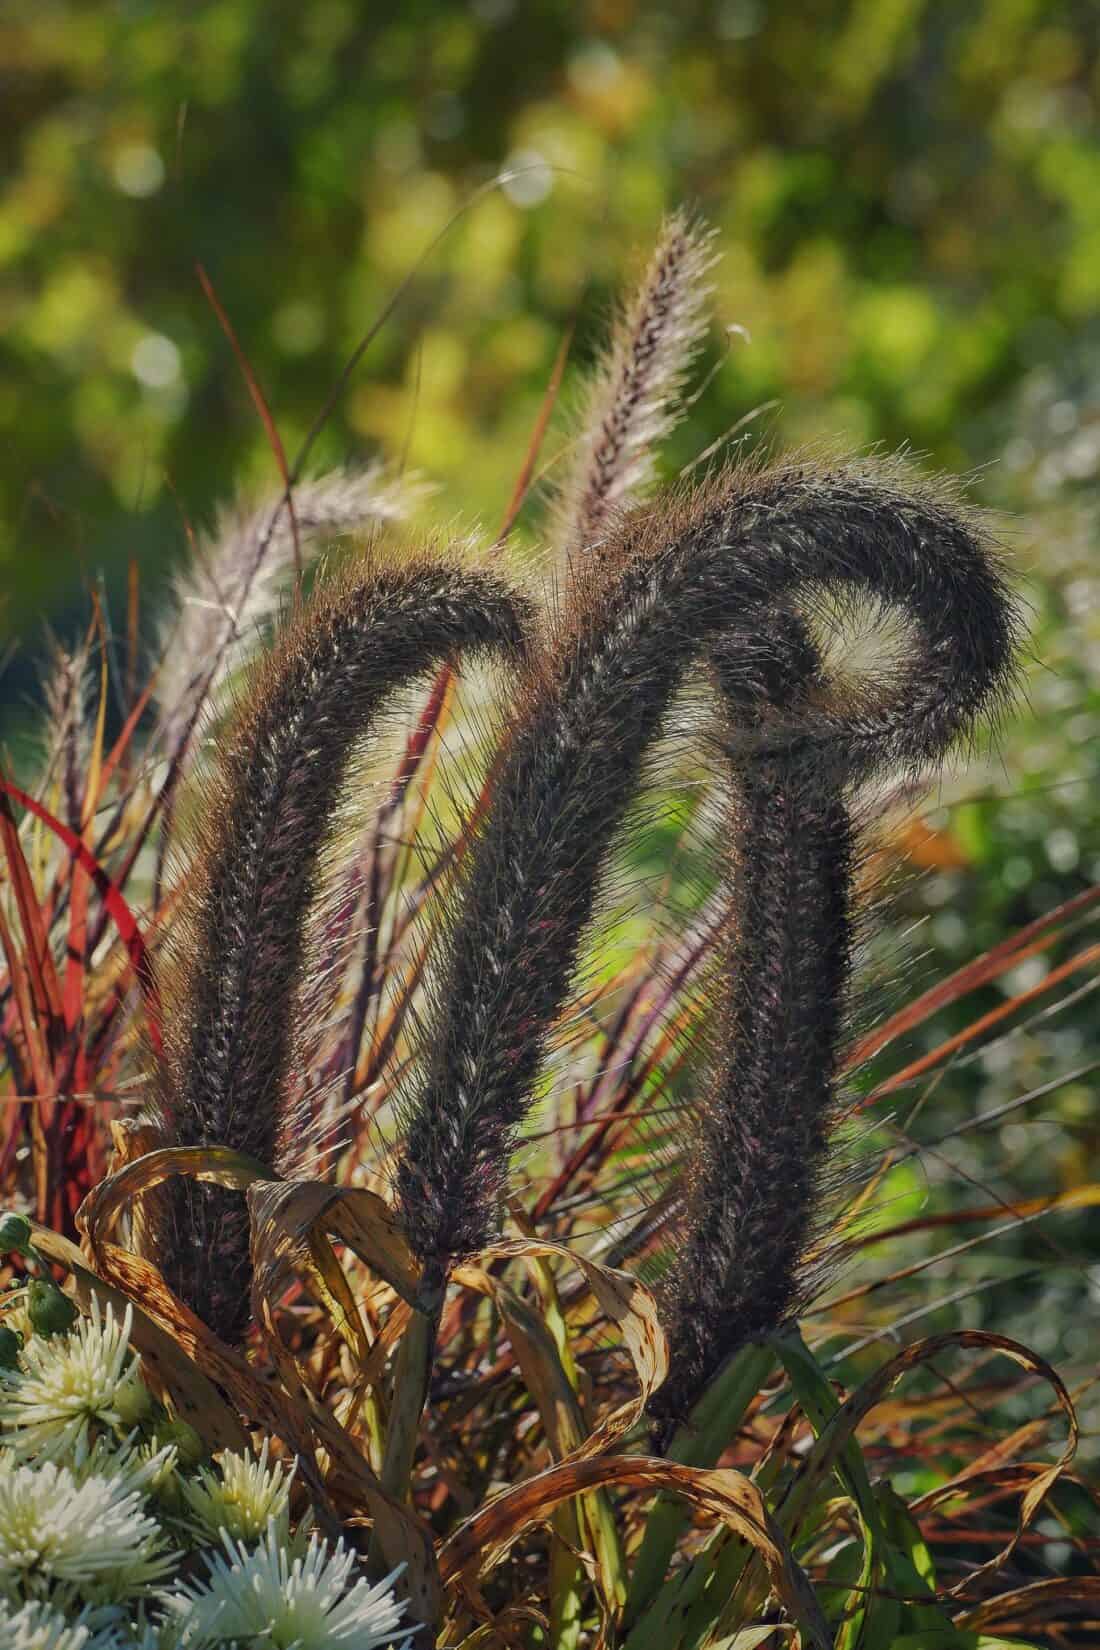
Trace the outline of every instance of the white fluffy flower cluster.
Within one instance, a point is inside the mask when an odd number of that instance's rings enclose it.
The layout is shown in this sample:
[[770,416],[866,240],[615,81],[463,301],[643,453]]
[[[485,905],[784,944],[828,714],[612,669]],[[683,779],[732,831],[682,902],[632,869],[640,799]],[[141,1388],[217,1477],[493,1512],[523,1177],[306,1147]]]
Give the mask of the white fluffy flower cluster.
[[177,1441],[190,1430],[171,1422],[143,1382],[139,1356],[130,1348],[131,1311],[121,1318],[93,1303],[91,1315],[63,1334],[27,1336],[13,1367],[0,1368],[0,1644],[7,1650],[319,1650],[404,1650],[413,1633],[392,1590],[398,1571],[373,1586],[359,1575],[357,1557],[341,1542],[331,1547],[301,1524],[292,1534],[290,1504],[294,1467],[270,1460],[267,1440],[258,1454],[224,1451],[212,1462],[190,1464],[198,1450],[181,1452]]
[[109,1307],[104,1314],[93,1298],[91,1319],[79,1319],[69,1333],[51,1336],[33,1335],[22,1348],[17,1371],[9,1372],[0,1391],[0,1420],[5,1444],[25,1457],[41,1460],[82,1462],[96,1437],[126,1431],[148,1413],[152,1400],[140,1373],[139,1359],[128,1347],[133,1314],[128,1307],[120,1324]]

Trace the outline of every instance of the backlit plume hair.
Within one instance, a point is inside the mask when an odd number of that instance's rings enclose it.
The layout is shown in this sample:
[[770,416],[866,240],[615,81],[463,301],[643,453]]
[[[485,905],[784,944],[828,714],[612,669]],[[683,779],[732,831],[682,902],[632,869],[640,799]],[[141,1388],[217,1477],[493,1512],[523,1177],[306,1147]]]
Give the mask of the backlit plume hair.
[[[831,1120],[838,1031],[849,969],[851,849],[846,790],[884,767],[925,768],[997,706],[1012,680],[1013,624],[999,570],[979,532],[924,488],[905,489],[891,466],[792,466],[769,471],[739,469],[628,519],[605,544],[599,562],[581,562],[566,611],[528,671],[525,698],[512,724],[456,914],[426,1041],[426,1079],[410,1107],[396,1186],[410,1241],[434,1276],[491,1237],[509,1157],[573,974],[579,947],[644,760],[688,667],[711,659],[727,721],[724,744],[735,796],[740,898],[729,995],[684,1163],[690,1210],[666,1296],[674,1344],[668,1403],[685,1406],[735,1345],[783,1322],[797,1301],[799,1259],[811,1235]],[[887,680],[841,691],[821,682],[809,635],[788,609],[821,602],[823,592],[902,612],[914,636]]]
[[[253,678],[251,689],[204,806],[199,857],[188,882],[161,1099],[173,1144],[228,1145],[284,1172],[293,1163],[296,1130],[288,1085],[296,1047],[295,1009],[301,980],[305,924],[316,890],[318,859],[328,838],[351,752],[391,693],[463,650],[516,656],[524,645],[525,604],[495,576],[412,559],[399,566],[367,567],[326,581]],[[224,1338],[237,1339],[249,1321],[249,1226],[243,1195],[179,1179],[170,1184],[170,1217],[162,1241],[161,1264],[174,1290]]]
[[258,631],[275,616],[294,565],[296,545],[307,565],[332,540],[344,534],[374,532],[402,521],[426,490],[423,483],[393,474],[377,461],[362,468],[342,469],[300,482],[295,488],[293,517],[278,494],[252,501],[242,498],[220,511],[213,531],[201,538],[196,553],[175,576],[168,618],[162,628],[156,695],[161,709],[160,736],[165,750],[178,760],[189,760],[191,736],[204,704],[253,646]]
[[[557,528],[568,572],[535,637],[525,602],[495,576],[413,559],[324,581],[256,672],[206,806],[173,982],[161,1100],[173,1142],[244,1150],[280,1172],[291,1170],[306,925],[350,753],[393,691],[464,650],[510,659],[514,686],[483,797],[452,873],[423,1014],[421,1061],[403,1078],[393,1194],[421,1274],[423,1317],[437,1311],[450,1268],[494,1238],[514,1151],[573,985],[580,951],[632,803],[680,688],[693,671],[708,683],[715,716],[705,732],[728,800],[728,916],[708,978],[706,1054],[679,1138],[679,1225],[661,1285],[672,1372],[651,1407],[665,1434],[687,1415],[718,1369],[742,1345],[776,1330],[802,1307],[813,1278],[806,1257],[819,1245],[838,1108],[837,1067],[850,987],[860,787],[887,774],[927,774],[1001,709],[1014,683],[1016,622],[1001,570],[986,533],[949,495],[888,462],[740,465],[637,505],[699,341],[711,239],[687,218],[673,217],[596,377],[572,465],[557,499]],[[225,1338],[239,1339],[248,1324],[249,1223],[242,1195],[181,1180],[172,1182],[157,1256],[171,1286]],[[858,676],[827,665],[821,628],[854,606],[886,624],[892,646]]]
[[681,210],[668,218],[637,290],[615,320],[610,341],[588,382],[580,427],[555,503],[557,540],[570,554],[599,540],[621,512],[641,495],[655,476],[657,447],[683,415],[682,389],[707,329],[707,275],[717,261],[713,231]]

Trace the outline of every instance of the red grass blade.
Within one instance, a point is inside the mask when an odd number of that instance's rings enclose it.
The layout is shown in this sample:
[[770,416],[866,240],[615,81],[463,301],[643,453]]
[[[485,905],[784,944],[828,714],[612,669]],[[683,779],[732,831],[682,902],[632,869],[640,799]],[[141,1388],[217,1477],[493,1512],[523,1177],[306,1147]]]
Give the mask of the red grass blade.
[[[86,871],[75,861],[71,871],[69,919],[62,1006],[64,1022],[69,1038],[66,1071],[59,1062],[58,1073],[61,1086],[82,1085],[85,1079],[80,1059],[80,1029],[83,1011],[87,948],[88,910],[91,887]],[[102,762],[108,689],[107,644],[99,601],[93,592],[94,620],[100,636],[100,690],[95,729],[79,820],[81,838],[89,849],[95,808],[102,784]]]
[[899,1072],[875,1088],[863,1104],[868,1105],[897,1089],[940,1063],[949,1055],[973,1040],[983,1032],[1013,1014],[1017,1009],[1044,994],[1071,974],[1100,961],[1100,942],[1082,950],[1045,976],[1039,984],[1019,994],[980,1017],[958,1033],[944,1041],[928,1053],[907,1065]]
[[133,705],[122,728],[104,762],[100,776],[96,799],[97,803],[101,799],[115,772],[128,750],[138,723],[150,700],[156,681],[155,671]]
[[159,1053],[162,1046],[160,1034],[160,1000],[149,953],[139,926],[122,894],[100,862],[73,832],[32,796],[0,777],[0,818],[6,817],[14,828],[8,797],[13,798],[37,817],[63,842],[93,881],[126,946],[147,1006],[150,1038]]
[[533,429],[527,451],[497,538],[494,544],[494,549],[503,544],[516,520],[527,494],[549,422],[556,404],[575,329],[575,322],[571,322],[562,338]]
[[21,1028],[35,1088],[42,1094],[49,1094],[52,1088],[48,1054],[42,1039],[40,1022],[35,1014],[29,980],[18,948],[0,909],[0,946],[7,959],[13,997],[14,1018]]
[[49,1041],[53,1040],[55,1029],[62,1020],[62,1001],[60,987],[50,950],[45,925],[19,838],[15,820],[5,793],[11,791],[0,777],[0,828],[25,941],[25,956],[34,1009]]
[[228,317],[202,264],[197,262],[196,270],[205,295],[219,322],[231,346],[268,439],[285,491],[285,499],[289,517],[293,542],[297,586],[300,595],[303,572],[299,531],[294,507],[292,483],[284,448],[272,415],[254,372]]
[[1100,883],[1074,897],[1017,931],[916,998],[853,1046],[845,1055],[844,1068],[850,1070],[880,1051],[898,1036],[915,1028],[936,1012],[977,988],[992,981],[1029,956],[1048,947],[1058,936],[1050,931],[1062,921],[1080,914],[1100,902]]

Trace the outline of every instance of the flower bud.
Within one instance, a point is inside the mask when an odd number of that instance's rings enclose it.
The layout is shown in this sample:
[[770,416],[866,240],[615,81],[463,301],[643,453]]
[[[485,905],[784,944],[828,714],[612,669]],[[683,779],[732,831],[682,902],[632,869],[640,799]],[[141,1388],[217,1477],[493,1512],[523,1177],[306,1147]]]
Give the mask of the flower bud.
[[0,1253],[18,1252],[25,1255],[28,1251],[32,1235],[31,1223],[26,1216],[11,1212],[6,1212],[0,1218]]
[[47,1337],[68,1331],[80,1316],[76,1308],[51,1280],[35,1279],[29,1283],[27,1295],[27,1313],[30,1323],[36,1334]]
[[135,1371],[131,1378],[118,1387],[115,1397],[115,1405],[122,1424],[129,1427],[141,1422],[150,1412],[152,1405],[152,1397],[140,1375]]
[[207,1451],[201,1436],[190,1423],[177,1418],[164,1421],[157,1426],[152,1437],[158,1449],[170,1445],[175,1446],[179,1464],[185,1468],[197,1465],[206,1458]]

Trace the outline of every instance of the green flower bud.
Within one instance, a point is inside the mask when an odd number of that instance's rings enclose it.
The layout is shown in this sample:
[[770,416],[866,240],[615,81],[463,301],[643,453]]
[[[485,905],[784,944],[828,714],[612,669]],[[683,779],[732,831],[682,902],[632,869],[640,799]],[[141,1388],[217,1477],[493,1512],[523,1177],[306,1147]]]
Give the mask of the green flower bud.
[[0,1369],[16,1369],[18,1365],[18,1356],[21,1345],[21,1338],[16,1332],[6,1326],[0,1325]]
[[140,1375],[135,1373],[129,1380],[119,1387],[115,1395],[115,1405],[123,1425],[130,1427],[143,1420],[149,1413],[152,1407],[152,1397]]
[[161,1514],[171,1517],[187,1517],[187,1506],[183,1489],[183,1482],[178,1469],[179,1465],[178,1461],[166,1468],[162,1468],[151,1488],[157,1499]]
[[197,1465],[206,1458],[207,1451],[201,1436],[195,1428],[185,1421],[178,1419],[162,1421],[154,1430],[153,1441],[158,1449],[172,1444],[176,1447],[179,1466],[190,1467]]
[[42,1279],[33,1279],[28,1286],[27,1297],[27,1316],[35,1333],[46,1337],[68,1331],[76,1321],[79,1315],[77,1309],[61,1292],[53,1282]]
[[32,1236],[32,1230],[30,1222],[25,1215],[8,1212],[0,1216],[0,1253],[18,1252],[25,1255],[28,1251]]

